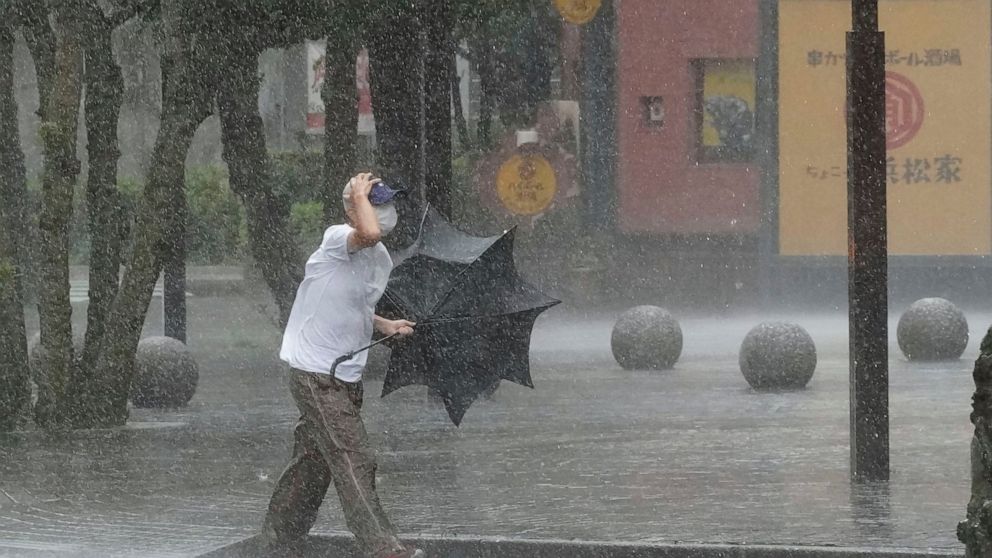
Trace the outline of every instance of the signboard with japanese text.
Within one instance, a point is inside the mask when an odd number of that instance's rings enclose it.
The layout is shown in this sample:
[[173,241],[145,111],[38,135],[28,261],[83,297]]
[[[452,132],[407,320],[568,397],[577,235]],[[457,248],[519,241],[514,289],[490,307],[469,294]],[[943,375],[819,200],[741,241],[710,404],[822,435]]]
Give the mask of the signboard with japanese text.
[[[880,26],[886,37],[886,110],[889,250],[892,255],[989,255],[992,251],[992,62],[992,9],[988,0],[880,0]],[[851,2],[841,0],[779,0],[779,250],[782,256],[845,255],[847,251],[846,64],[845,33],[851,29]]]
[[[326,49],[324,41],[307,41],[306,46],[307,84],[307,105],[306,128],[307,132],[313,134],[320,134],[324,133],[325,110],[321,95],[325,73],[324,63]],[[369,60],[367,50],[362,50],[359,54],[356,61],[356,84],[358,96],[358,132],[364,134],[372,134],[375,128],[374,123],[369,82]]]

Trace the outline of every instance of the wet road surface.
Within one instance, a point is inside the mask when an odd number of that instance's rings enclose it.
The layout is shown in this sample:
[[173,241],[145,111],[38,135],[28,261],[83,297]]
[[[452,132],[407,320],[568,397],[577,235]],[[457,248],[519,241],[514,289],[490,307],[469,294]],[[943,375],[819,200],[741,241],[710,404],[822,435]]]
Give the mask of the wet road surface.
[[[666,372],[624,372],[614,363],[608,345],[614,313],[582,314],[564,308],[549,312],[534,332],[532,359],[536,391],[505,383],[492,400],[475,403],[458,430],[420,388],[407,388],[380,400],[381,382],[368,382],[365,416],[380,458],[379,492],[394,521],[405,533],[615,541],[841,545],[961,550],[953,534],[968,501],[971,370],[981,335],[992,314],[968,312],[973,337],[962,361],[916,365],[905,361],[893,343],[891,384],[892,480],[887,486],[851,487],[848,478],[848,409],[846,317],[843,313],[680,318],[686,345],[676,369]],[[235,298],[200,298],[190,308],[190,344],[201,365],[201,386],[190,407],[177,411],[135,410],[126,430],[77,433],[68,441],[47,440],[38,432],[0,437],[0,557],[191,556],[254,534],[276,477],[288,458],[295,414],[273,353],[279,336],[251,303]],[[807,328],[819,348],[819,365],[808,389],[791,393],[754,393],[740,375],[736,353],[747,330],[765,318],[791,318]],[[329,533],[344,530],[343,518],[332,493],[314,531]]]

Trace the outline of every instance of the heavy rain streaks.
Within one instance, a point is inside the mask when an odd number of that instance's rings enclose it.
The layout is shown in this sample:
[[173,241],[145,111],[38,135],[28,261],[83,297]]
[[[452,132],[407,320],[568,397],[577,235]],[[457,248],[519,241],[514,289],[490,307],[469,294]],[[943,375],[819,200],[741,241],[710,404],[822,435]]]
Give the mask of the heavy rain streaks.
[[986,0],[738,0],[245,0],[9,0],[0,4],[0,556],[118,557],[423,556],[835,556],[989,556],[992,289],[988,265],[992,246],[992,8]]

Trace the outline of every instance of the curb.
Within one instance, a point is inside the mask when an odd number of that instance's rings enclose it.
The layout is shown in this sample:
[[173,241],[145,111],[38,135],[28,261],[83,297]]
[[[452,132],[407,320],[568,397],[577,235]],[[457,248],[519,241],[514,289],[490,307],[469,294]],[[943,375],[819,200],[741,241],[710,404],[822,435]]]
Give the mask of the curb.
[[[498,538],[426,537],[409,537],[404,540],[425,551],[430,558],[733,558],[849,558],[865,556],[873,558],[962,558],[963,552],[910,549],[829,546],[727,544],[678,544],[620,543],[553,540],[515,540]],[[301,558],[332,556],[344,558],[360,558],[352,537],[345,535],[312,536],[292,551],[270,548],[257,536],[221,548],[200,556],[204,558],[275,558],[283,556],[297,556]]]
[[[244,294],[249,277],[247,266],[188,266],[186,277],[186,289],[195,296],[220,296]],[[88,279],[88,268],[84,266],[70,266],[70,283],[86,283]],[[155,284],[160,288],[162,284],[162,279],[160,276]]]

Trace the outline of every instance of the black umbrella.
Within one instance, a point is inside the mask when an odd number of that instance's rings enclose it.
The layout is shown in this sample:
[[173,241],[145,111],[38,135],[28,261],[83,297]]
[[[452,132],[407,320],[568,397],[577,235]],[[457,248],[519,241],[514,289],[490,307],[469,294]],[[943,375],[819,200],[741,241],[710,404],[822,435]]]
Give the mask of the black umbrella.
[[425,214],[418,239],[410,248],[395,257],[397,262],[377,310],[378,315],[392,319],[407,319],[417,323],[416,334],[394,344],[382,396],[402,387],[415,384],[426,385],[442,397],[451,420],[458,425],[471,403],[482,393],[503,379],[533,388],[529,363],[529,347],[532,328],[540,313],[561,302],[546,296],[520,278],[513,262],[514,230],[492,237],[473,237],[455,229],[430,207]]

